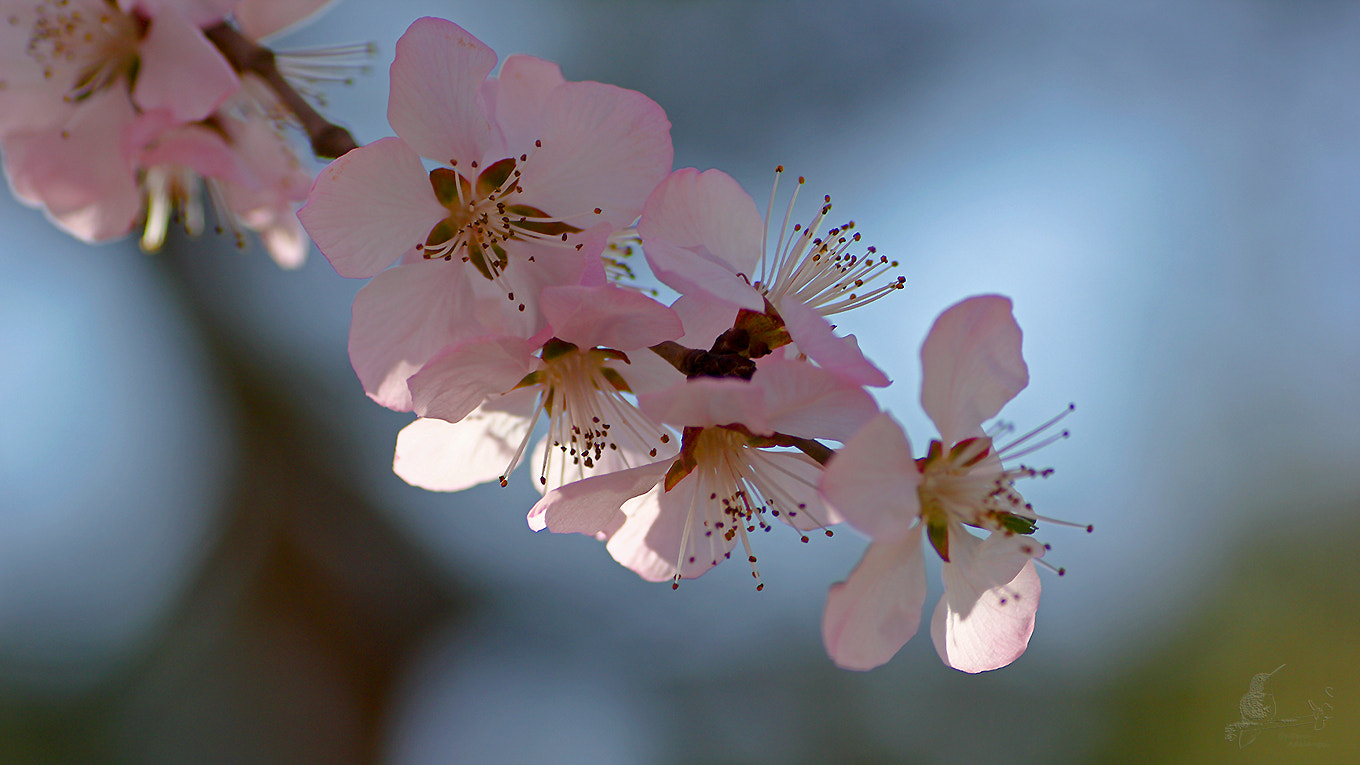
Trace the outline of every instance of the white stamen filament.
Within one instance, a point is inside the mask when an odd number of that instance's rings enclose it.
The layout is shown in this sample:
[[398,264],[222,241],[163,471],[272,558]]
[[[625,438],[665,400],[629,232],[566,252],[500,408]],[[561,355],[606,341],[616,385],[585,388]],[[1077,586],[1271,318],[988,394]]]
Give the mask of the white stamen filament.
[[825,316],[846,311],[874,301],[906,285],[903,277],[859,291],[899,264],[875,253],[875,248],[869,247],[863,256],[847,255],[849,248],[860,241],[860,233],[848,233],[855,227],[853,222],[830,228],[822,238],[816,235],[832,207],[830,196],[826,196],[817,213],[807,225],[795,224],[789,227],[798,193],[805,181],[801,176],[785,211],[774,250],[768,248],[770,217],[783,167],[779,165],[764,221],[759,279],[754,285],[774,303],[785,297],[793,297]]

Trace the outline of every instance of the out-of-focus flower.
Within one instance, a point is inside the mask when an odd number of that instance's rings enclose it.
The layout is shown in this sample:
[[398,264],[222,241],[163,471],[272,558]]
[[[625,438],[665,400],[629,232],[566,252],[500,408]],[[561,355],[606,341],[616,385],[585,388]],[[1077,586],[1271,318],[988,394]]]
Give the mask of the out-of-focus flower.
[[[489,79],[497,54],[459,26],[441,19],[418,19],[399,40],[392,66],[388,118],[397,135],[350,152],[323,170],[299,216],[319,248],[343,277],[376,277],[356,300],[350,355],[369,395],[387,407],[410,409],[405,379],[448,343],[471,336],[474,293],[495,290],[507,316],[495,320],[524,338],[543,328],[536,298],[544,285],[576,283],[587,268],[600,268],[600,255],[610,234],[633,224],[647,195],[671,168],[669,125],[661,108],[642,94],[595,82],[565,82],[556,64],[527,56],[509,56],[496,79]],[[422,157],[442,165],[427,172]],[[401,258],[406,264],[383,271]]]
[[581,480],[549,492],[528,514],[531,528],[591,534],[608,540],[607,549],[616,560],[651,582],[697,577],[727,557],[740,540],[758,580],[749,534],[770,528],[767,514],[806,532],[839,522],[839,517],[821,501],[816,490],[822,466],[804,454],[783,449],[814,438],[846,439],[878,410],[872,399],[859,385],[834,373],[797,360],[764,358],[751,380],[699,378],[640,398],[641,408],[656,420],[684,429],[679,457]]
[[240,76],[204,32],[241,10],[262,35],[316,12],[319,0],[125,0],[116,4],[102,0],[55,0],[24,2],[0,0],[6,22],[0,29],[0,133],[7,177],[18,199],[44,210],[57,225],[88,243],[122,237],[140,220],[146,221],[141,246],[152,251],[162,244],[171,219],[178,217],[192,234],[201,231],[206,220],[201,196],[206,186],[221,225],[242,239],[242,228],[258,232],[269,253],[285,268],[301,265],[309,245],[292,208],[303,200],[311,181],[279,127],[286,117],[275,96],[250,74]]
[[[674,171],[649,197],[638,227],[647,259],[657,278],[687,296],[708,298],[735,314],[740,310],[748,313],[737,318],[737,325],[752,330],[758,354],[792,341],[799,351],[820,364],[867,385],[886,386],[889,379],[862,355],[853,336],[837,337],[825,317],[861,306],[904,286],[903,277],[872,284],[897,265],[870,247],[862,254],[850,253],[860,240],[852,222],[822,231],[821,226],[832,205],[828,196],[806,227],[800,223],[788,228],[796,195],[771,241],[769,214],[762,220],[751,197],[729,176],[717,170],[700,171],[688,168]],[[768,317],[764,322],[749,322],[750,314]]]
[[671,383],[681,379],[674,370],[656,360],[646,347],[681,336],[682,327],[674,312],[646,296],[611,285],[592,287],[551,287],[544,290],[542,305],[553,337],[545,342],[503,335],[478,338],[450,347],[408,380],[418,419],[399,433],[394,464],[395,472],[411,484],[434,490],[454,491],[499,478],[502,485],[524,456],[536,422],[548,418],[547,432],[534,452],[541,492],[602,472],[633,467],[675,454],[671,434],[639,410],[627,395],[645,392],[656,385],[646,371],[634,375],[634,361],[667,367]]
[[[1033,563],[1047,548],[1030,537],[1040,517],[1013,487],[1018,479],[1049,474],[1020,465],[1007,468],[1004,464],[1067,434],[1043,436],[1059,418],[998,447],[980,426],[1028,384],[1028,371],[1021,354],[1021,332],[1012,315],[1010,300],[995,295],[967,299],[945,311],[937,320],[922,347],[922,404],[942,436],[931,444],[926,457],[914,460],[905,433],[886,413],[877,416],[842,447],[828,465],[820,487],[824,497],[852,525],[872,538],[867,552],[847,580],[830,588],[822,630],[829,655],[842,667],[864,670],[886,663],[917,630],[926,593],[922,534],[943,560],[944,595],[934,613],[930,633],[945,664],[970,673],[1005,667],[1024,652],[1032,631],[1041,587]],[[969,533],[967,526],[989,532],[985,538]]]

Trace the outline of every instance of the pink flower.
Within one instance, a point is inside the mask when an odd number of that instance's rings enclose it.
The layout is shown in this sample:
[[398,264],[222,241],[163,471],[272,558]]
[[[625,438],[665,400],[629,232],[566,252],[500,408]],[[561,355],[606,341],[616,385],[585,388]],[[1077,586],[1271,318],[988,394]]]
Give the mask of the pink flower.
[[535,451],[533,462],[539,466],[538,485],[542,492],[601,472],[632,467],[675,453],[670,432],[643,414],[626,395],[643,392],[656,385],[638,365],[649,363],[667,368],[670,383],[680,375],[649,352],[647,346],[680,337],[681,325],[674,312],[643,295],[613,286],[553,287],[545,289],[542,300],[553,337],[545,343],[506,335],[490,335],[451,346],[408,380],[416,413],[422,416],[399,434],[393,469],[409,483],[433,490],[455,491],[498,478],[502,485],[523,457],[536,423],[546,416],[549,430]]
[[[240,95],[242,81],[201,29],[222,22],[238,4],[236,0],[124,0],[115,6],[102,0],[64,0],[60,2],[2,3],[9,23],[0,35],[0,53],[8,63],[0,95],[0,133],[8,178],[17,198],[43,209],[56,224],[86,242],[99,242],[125,235],[140,218],[146,219],[142,248],[155,251],[163,241],[170,218],[177,212],[191,233],[201,231],[206,220],[200,196],[206,178],[221,223],[241,237],[240,229],[257,231],[272,256],[284,267],[301,266],[309,245],[292,208],[305,197],[311,179],[276,126],[283,114],[271,95],[248,76],[251,96]],[[263,31],[316,10],[317,0],[243,0],[239,5]]]
[[815,489],[822,466],[802,453],[772,449],[790,446],[800,439],[845,439],[878,410],[861,386],[804,362],[772,358],[762,360],[752,380],[699,378],[640,398],[642,409],[658,421],[684,428],[680,456],[575,482],[551,491],[529,512],[532,529],[591,534],[607,540],[607,550],[619,562],[651,582],[697,577],[729,556],[739,540],[759,581],[749,534],[771,528],[767,516],[777,518],[804,532],[838,522],[840,517],[822,503]]
[[870,386],[888,385],[887,377],[863,357],[853,336],[837,337],[825,317],[863,305],[904,286],[902,277],[873,287],[869,284],[898,264],[876,254],[873,246],[861,255],[849,251],[861,239],[851,223],[819,231],[831,206],[829,196],[806,227],[800,224],[788,229],[796,192],[774,240],[770,238],[769,214],[762,220],[752,199],[731,177],[717,170],[701,172],[688,168],[675,171],[650,195],[638,227],[648,262],[659,279],[688,297],[699,297],[757,314],[771,311],[789,337],[765,343],[773,348],[791,338],[797,349],[821,365]]
[[[487,79],[497,60],[494,52],[457,25],[438,19],[418,19],[399,40],[392,68],[388,118],[397,135],[347,153],[322,172],[299,216],[318,247],[343,277],[376,277],[356,302],[350,354],[370,397],[394,409],[410,408],[404,379],[450,342],[467,337],[473,293],[495,288],[507,316],[500,320],[526,338],[543,328],[536,295],[547,284],[574,284],[598,258],[610,233],[634,223],[646,196],[671,167],[669,123],[660,107],[640,94],[595,82],[566,82],[555,64],[526,56],[508,57],[497,79]],[[442,165],[427,172],[422,157]],[[442,324],[431,329],[413,325],[431,321]],[[397,275],[415,268],[420,276]],[[383,271],[400,259],[406,264]]]
[[[872,542],[849,579],[830,588],[822,630],[829,655],[842,667],[864,670],[883,664],[916,632],[926,591],[921,539],[924,534],[943,561],[944,594],[932,617],[931,632],[938,654],[947,665],[970,673],[1005,667],[1025,651],[1033,626],[1041,588],[1033,563],[1047,548],[1029,536],[1040,519],[1014,488],[1015,480],[1047,474],[1022,466],[1005,468],[1002,461],[1023,455],[1067,433],[1033,443],[1033,439],[1061,417],[999,448],[980,426],[1028,384],[1028,373],[1021,351],[1021,334],[1007,298],[985,295],[960,302],[939,316],[922,349],[922,405],[941,433],[924,458],[914,460],[905,433],[887,414],[880,414],[848,441],[829,463],[820,488],[827,501]],[[983,539],[967,531],[969,526],[989,532]]]

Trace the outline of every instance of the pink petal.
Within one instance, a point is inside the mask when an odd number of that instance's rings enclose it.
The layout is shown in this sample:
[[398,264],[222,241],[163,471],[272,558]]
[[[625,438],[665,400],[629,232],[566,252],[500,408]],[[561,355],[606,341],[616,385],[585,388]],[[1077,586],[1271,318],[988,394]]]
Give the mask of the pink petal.
[[459,421],[489,398],[509,391],[532,371],[537,362],[531,354],[533,347],[522,338],[506,336],[491,336],[468,340],[453,346],[433,359],[408,380],[414,411],[422,417],[431,417],[453,422]]
[[991,418],[1028,383],[1028,370],[1021,353],[1022,333],[1011,312],[1011,301],[1005,297],[990,295],[969,298],[948,309],[936,320],[921,349],[923,376],[921,400],[923,407],[937,427],[946,445],[981,433],[981,423]]
[[739,273],[750,278],[761,257],[763,222],[751,197],[729,176],[717,170],[699,171],[688,167],[674,172],[660,184],[647,200],[638,228],[647,261],[657,278],[681,293],[706,292],[733,305],[755,311],[764,311],[764,299]]
[[537,137],[543,145],[535,149],[526,146],[523,150],[532,152],[523,166],[523,200],[580,228],[588,228],[603,219],[619,229],[635,222],[648,195],[671,169],[672,155],[670,124],[660,106],[640,93],[594,82],[564,83],[547,94]]
[[669,461],[662,461],[589,478],[565,485],[546,494],[528,513],[528,524],[536,531],[546,528],[555,533],[571,533],[596,534],[608,528],[617,528],[622,513],[620,509],[625,502],[646,493],[660,482],[669,468]]
[[441,19],[427,17],[416,20],[397,42],[395,58],[390,70],[391,78],[388,119],[396,134],[421,156],[445,163],[457,161],[462,169],[479,160],[495,138],[477,91],[496,63],[496,53],[458,25]]
[[386,138],[351,151],[334,161],[319,174],[299,217],[318,247],[341,276],[360,279],[373,276],[425,241],[431,229],[449,213],[437,200],[418,155],[398,138]]
[[763,391],[749,382],[737,379],[695,378],[663,390],[639,396],[638,403],[643,412],[656,421],[681,427],[690,426],[713,426],[740,424],[757,434],[768,435],[774,432],[765,416]]
[[890,379],[864,356],[853,336],[837,336],[829,322],[814,309],[795,299],[786,299],[778,304],[776,308],[784,322],[791,338],[801,351],[823,368],[829,369],[861,385],[880,387],[890,385]]
[[486,81],[481,90],[489,114],[493,115],[493,122],[501,132],[502,142],[512,153],[516,150],[525,151],[541,138],[542,114],[549,92],[565,82],[557,63],[525,55],[513,55],[506,58],[496,79]]
[[828,654],[839,667],[855,670],[868,670],[887,663],[918,630],[926,591],[926,582],[919,524],[907,537],[895,542],[875,542],[869,546],[860,562],[847,579],[830,587],[822,625],[823,639]]
[[595,287],[571,286],[548,287],[542,291],[540,306],[556,337],[584,349],[602,347],[625,351],[644,349],[659,342],[678,339],[683,332],[679,317],[670,309],[644,294],[610,285]]
[[121,136],[133,120],[132,108],[125,95],[115,89],[94,95],[79,109],[65,129],[53,129],[7,136],[3,142],[6,174],[14,194],[27,205],[44,207],[49,217],[62,228],[83,241],[93,243],[126,235],[142,211],[143,197],[130,161],[123,153]]
[[244,35],[253,40],[259,40],[283,31],[313,17],[332,4],[333,0],[241,0],[234,13],[234,19]]
[[948,666],[969,673],[988,671],[1008,665],[1024,652],[1032,632],[1042,586],[1031,559],[1043,552],[1029,536],[994,533],[984,541],[952,523],[949,530],[949,549],[951,561],[943,566],[944,594],[933,615],[931,631],[937,653]]
[[154,17],[139,48],[140,65],[132,95],[135,102],[143,110],[166,108],[181,122],[191,122],[203,119],[212,113],[225,98],[240,88],[240,80],[231,66],[213,44],[209,42],[200,29],[175,10],[165,9]]
[[356,295],[348,346],[351,362],[369,396],[381,405],[398,410],[410,410],[413,406],[407,381],[439,351],[452,343],[480,332],[480,327],[471,317],[472,303],[461,265],[435,261],[402,265],[379,274]]
[[402,429],[398,436],[394,459],[394,472],[409,484],[432,491],[458,491],[495,480],[502,476],[532,423],[528,419],[534,401],[532,396],[520,396],[513,400],[508,397],[497,401],[494,407],[480,407],[455,424],[437,419],[421,418]]
[[839,441],[846,441],[879,411],[872,397],[859,385],[832,372],[804,362],[771,356],[759,361],[751,384],[763,391],[765,420],[773,431],[789,435],[810,438],[827,438]]
[[820,489],[830,504],[838,510],[850,524],[876,541],[891,542],[904,538],[911,532],[920,512],[918,490],[921,478],[905,433],[889,414],[881,412],[840,448],[827,466],[821,480]]
[[672,308],[681,319],[686,333],[678,340],[681,345],[708,350],[722,333],[734,326],[736,318],[740,309],[732,303],[715,297],[705,292],[695,292],[682,295],[672,303]]

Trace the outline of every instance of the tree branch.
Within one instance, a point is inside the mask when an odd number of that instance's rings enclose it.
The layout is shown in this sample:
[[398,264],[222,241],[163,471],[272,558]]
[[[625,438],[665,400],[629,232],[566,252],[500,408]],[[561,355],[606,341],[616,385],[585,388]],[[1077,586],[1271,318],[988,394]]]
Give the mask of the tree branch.
[[211,41],[238,72],[250,72],[260,77],[278,96],[287,109],[296,117],[308,135],[313,153],[319,158],[328,159],[338,158],[358,145],[348,130],[330,122],[315,110],[292,86],[278,69],[273,51],[250,40],[226,21],[204,30],[206,37]]

